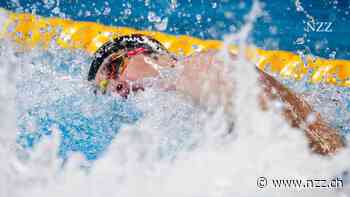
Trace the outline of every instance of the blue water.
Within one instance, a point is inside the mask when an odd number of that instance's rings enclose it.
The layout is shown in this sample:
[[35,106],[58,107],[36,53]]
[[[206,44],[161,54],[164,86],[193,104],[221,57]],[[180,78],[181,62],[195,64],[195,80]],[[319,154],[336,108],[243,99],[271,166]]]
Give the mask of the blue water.
[[136,108],[134,104],[127,100],[106,95],[97,95],[94,93],[95,87],[93,87],[84,80],[88,69],[91,58],[82,52],[72,52],[68,50],[58,49],[50,49],[47,51],[33,51],[33,54],[24,54],[19,57],[23,60],[28,58],[30,62],[26,62],[27,68],[18,74],[19,79],[16,84],[17,92],[16,98],[18,131],[19,135],[17,141],[25,148],[34,148],[44,138],[55,132],[60,136],[60,145],[58,154],[62,159],[67,159],[72,152],[79,152],[83,154],[87,160],[94,160],[101,156],[110,143],[117,134],[121,127],[130,124],[134,124],[142,115],[141,111]]
[[[122,128],[132,125],[151,117],[151,129],[157,131],[161,129],[165,137],[162,141],[160,154],[170,159],[176,151],[182,148],[183,144],[190,143],[185,140],[195,127],[196,120],[193,106],[184,102],[180,103],[178,100],[172,101],[175,97],[174,92],[156,93],[140,99],[133,97],[127,100],[107,94],[103,95],[94,93],[96,88],[87,82],[86,77],[91,61],[91,57],[83,52],[57,48],[53,47],[46,50],[35,50],[18,56],[21,65],[25,65],[18,74],[18,80],[16,84],[17,93],[16,98],[18,134],[17,142],[27,150],[35,149],[44,138],[51,136],[53,132],[60,137],[58,152],[59,157],[65,160],[73,153],[80,152],[88,161],[93,161],[103,156],[113,139],[118,136]],[[0,58],[6,57],[8,51],[1,51]]]
[[[28,12],[46,16],[57,16],[77,20],[92,21],[115,26],[126,26],[141,29],[158,30],[153,21],[148,20],[149,12],[153,12],[162,19],[168,18],[167,28],[161,31],[173,34],[185,34],[207,39],[221,39],[225,34],[237,31],[244,23],[244,17],[251,8],[252,1],[235,0],[237,1],[227,0],[220,1],[214,0],[154,0],[150,1],[146,0],[105,0],[101,1],[91,0],[56,0],[17,0],[15,1],[0,1],[0,7],[19,12]],[[267,49],[278,49],[294,51],[300,51],[324,57],[329,57],[341,59],[350,59],[350,14],[350,0],[324,0],[320,1],[300,0],[301,4],[308,14],[314,17],[317,23],[324,22],[331,23],[330,32],[306,31],[306,24],[309,20],[304,12],[297,11],[294,0],[277,1],[273,0],[262,0],[264,12],[263,16],[258,19],[251,37],[251,41],[258,46]],[[304,38],[304,42],[300,42],[300,38]]]
[[[125,101],[111,99],[101,96],[79,94],[72,96],[64,97],[47,106],[43,105],[34,106],[31,110],[25,111],[18,109],[19,113],[18,121],[19,133],[18,141],[24,148],[32,148],[39,142],[41,138],[52,134],[52,132],[58,131],[61,137],[59,151],[58,155],[67,160],[70,153],[78,151],[82,153],[88,160],[95,160],[103,153],[115,136],[122,125],[134,123],[142,114],[130,104]],[[100,106],[98,110],[103,110],[103,113],[96,113],[95,109],[90,115],[82,111],[82,108],[86,108],[93,107],[86,104],[89,100],[90,97],[90,102],[94,102],[94,105]],[[34,131],[30,128],[35,125]]]
[[[0,6],[16,12],[29,12],[44,16],[55,16],[77,20],[94,21],[109,25],[134,27],[140,29],[160,30],[149,17],[152,12],[162,20],[167,18],[168,22],[166,26],[162,31],[173,34],[185,34],[207,39],[221,39],[225,34],[237,31],[244,23],[244,16],[250,11],[251,1],[179,1],[175,4],[171,4],[171,1],[158,0],[147,3],[143,1],[126,1],[118,0],[94,1],[88,0],[62,1],[47,0],[47,1],[20,0],[18,1],[1,1]],[[112,99],[108,96],[96,97],[91,91],[87,91],[75,89],[72,94],[62,95],[60,91],[46,102],[37,104],[28,103],[23,96],[19,96],[18,103],[23,102],[26,106],[19,105],[18,114],[19,136],[17,141],[25,147],[34,147],[43,138],[56,130],[60,131],[61,139],[58,155],[66,159],[71,152],[78,151],[83,153],[88,160],[94,160],[102,155],[122,126],[135,123],[143,114],[130,102]],[[350,59],[350,39],[347,35],[350,31],[349,1],[339,1],[335,3],[331,1],[301,1],[304,9],[318,20],[332,23],[332,32],[305,32],[305,23],[308,19],[304,12],[297,12],[294,1],[269,1],[264,2],[264,15],[257,20],[250,41],[258,46],[268,49],[279,49],[304,52],[325,57],[341,58]],[[61,53],[46,54],[38,58],[41,63],[45,61],[54,66],[53,70],[59,75],[76,76],[85,77],[86,73],[79,68],[74,67],[77,63],[87,70],[89,63],[86,58],[82,61],[64,53],[59,57]],[[53,84],[45,84],[49,81],[39,79],[41,93],[35,94],[39,98],[48,89],[57,88]],[[35,80],[18,84],[19,92],[25,93],[34,87],[29,84],[37,82]],[[96,109],[97,105],[101,113],[86,113],[87,109]],[[304,37],[304,43],[295,43],[299,37]],[[348,111],[342,111],[337,113],[345,117]],[[344,121],[334,126],[340,128],[344,125]],[[342,130],[349,133],[348,126]],[[45,55],[53,56],[51,59]]]

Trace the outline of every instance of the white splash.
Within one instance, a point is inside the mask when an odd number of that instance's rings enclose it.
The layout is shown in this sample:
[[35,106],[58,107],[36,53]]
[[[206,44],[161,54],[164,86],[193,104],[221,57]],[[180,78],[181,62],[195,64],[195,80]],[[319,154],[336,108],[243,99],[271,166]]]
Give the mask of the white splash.
[[[61,80],[63,75],[52,70],[55,60],[68,55],[59,50],[50,49],[55,56],[46,63],[47,67],[41,64],[33,65],[34,59],[42,56],[43,51],[38,50],[23,56],[17,56],[11,44],[3,42],[0,53],[0,81],[1,134],[0,139],[0,196],[12,197],[65,196],[83,196],[87,197],[108,196],[166,196],[170,197],[219,196],[333,196],[346,194],[345,189],[276,189],[270,185],[262,189],[257,187],[257,178],[264,176],[269,179],[296,178],[333,178],[349,168],[349,148],[333,157],[321,157],[310,152],[305,138],[302,132],[291,128],[273,111],[261,112],[257,106],[256,97],[258,91],[254,66],[241,57],[233,61],[224,49],[221,54],[226,65],[232,65],[230,71],[237,88],[234,101],[235,132],[230,136],[217,135],[225,132],[221,126],[223,119],[219,112],[209,116],[199,109],[185,102],[172,93],[166,93],[151,89],[138,97],[133,101],[147,116],[134,125],[130,125],[121,129],[103,157],[98,160],[86,171],[88,164],[79,153],[72,156],[63,168],[62,161],[56,156],[59,140],[59,128],[53,128],[53,135],[44,139],[32,152],[26,152],[15,145],[16,132],[15,125],[15,107],[14,98],[16,94],[15,84],[13,78],[24,69],[34,76],[40,74],[41,83],[48,86],[54,82],[58,88],[47,93],[53,97],[64,96],[85,87],[83,80]],[[259,3],[255,3],[247,19],[247,23],[237,35],[229,35],[225,40],[226,46],[234,42],[239,44],[242,52],[246,46],[247,37],[252,29],[254,21],[261,11]],[[73,65],[87,66],[87,55],[82,55],[67,62]],[[43,95],[40,103],[53,98]],[[87,69],[82,69],[81,76],[85,76]],[[70,81],[79,85],[68,84]],[[297,190],[302,191],[296,195]],[[32,102],[28,96],[28,102]]]

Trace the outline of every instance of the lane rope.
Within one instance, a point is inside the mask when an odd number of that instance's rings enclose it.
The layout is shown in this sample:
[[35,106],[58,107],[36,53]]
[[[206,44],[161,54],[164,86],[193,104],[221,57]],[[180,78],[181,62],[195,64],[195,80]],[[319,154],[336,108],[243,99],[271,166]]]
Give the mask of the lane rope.
[[[148,35],[153,37],[160,42],[171,52],[180,55],[189,55],[195,52],[213,49],[220,49],[222,42],[218,40],[202,40],[194,37],[183,35],[171,35],[160,32],[148,31],[141,31],[133,28],[125,27],[115,27],[107,26],[92,22],[84,22],[58,18],[47,18],[26,13],[15,13],[0,9],[0,12],[5,13],[6,19],[3,23],[0,29],[0,38],[5,38],[10,39],[29,49],[36,47],[41,47],[45,48],[54,43],[63,48],[72,49],[80,49],[92,54],[104,43],[115,37],[129,34],[138,33]],[[339,86],[350,87],[350,61],[346,60],[326,59],[318,57],[308,56],[302,57],[291,52],[278,50],[265,50],[253,47],[249,47],[246,52],[246,57],[259,68],[266,71],[279,74],[281,77],[300,80],[306,77],[309,82],[314,83],[324,83]],[[232,45],[231,52],[237,54],[237,47]]]

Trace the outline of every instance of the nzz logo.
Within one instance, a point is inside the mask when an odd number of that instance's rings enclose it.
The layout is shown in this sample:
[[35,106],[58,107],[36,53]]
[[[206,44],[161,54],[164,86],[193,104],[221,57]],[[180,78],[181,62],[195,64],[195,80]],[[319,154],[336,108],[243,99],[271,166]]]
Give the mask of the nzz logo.
[[306,21],[308,22],[303,21],[303,22],[306,26],[304,27],[304,31],[309,32],[333,32],[332,25],[333,27],[333,22],[316,21]]

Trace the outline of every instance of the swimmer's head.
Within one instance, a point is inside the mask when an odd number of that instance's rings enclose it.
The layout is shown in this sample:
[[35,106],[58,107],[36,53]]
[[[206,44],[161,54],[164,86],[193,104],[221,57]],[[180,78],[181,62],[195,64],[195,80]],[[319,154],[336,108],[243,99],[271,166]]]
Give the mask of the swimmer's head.
[[[131,35],[123,36],[106,43],[96,52],[88,74],[88,81],[94,81],[102,92],[111,91],[112,93],[116,93],[125,98],[126,98],[130,91],[136,91],[144,89],[142,85],[136,81],[146,77],[156,77],[159,73],[153,64],[158,64],[162,66],[173,66],[169,64],[174,61],[174,57],[170,55],[163,45],[153,38],[143,35],[135,34],[137,35]],[[131,80],[135,82],[130,84]]]

